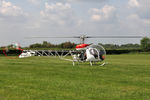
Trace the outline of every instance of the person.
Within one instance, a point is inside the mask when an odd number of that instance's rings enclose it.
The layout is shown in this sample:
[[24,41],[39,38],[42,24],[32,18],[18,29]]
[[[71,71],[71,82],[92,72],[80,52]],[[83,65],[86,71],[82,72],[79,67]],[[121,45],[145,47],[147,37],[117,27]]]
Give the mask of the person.
[[93,47],[91,50],[90,48],[90,53],[96,58],[98,58],[98,53]]
[[83,51],[78,55],[81,61],[86,60],[87,56],[86,58],[86,53]]

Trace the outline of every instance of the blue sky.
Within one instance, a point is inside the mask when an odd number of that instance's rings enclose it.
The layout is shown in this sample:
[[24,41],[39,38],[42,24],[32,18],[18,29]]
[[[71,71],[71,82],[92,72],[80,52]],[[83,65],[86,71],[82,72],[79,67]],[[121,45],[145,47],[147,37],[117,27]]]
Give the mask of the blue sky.
[[[83,34],[88,35],[138,35],[149,36],[150,26],[150,1],[146,0],[0,0],[0,41],[1,39],[0,46],[8,45],[12,43],[19,42],[22,46],[26,46],[30,44],[38,42],[39,43],[45,40],[54,43],[59,43],[63,42],[68,41],[79,43],[79,41],[75,39],[25,39],[25,37],[34,36],[74,36]],[[89,39],[86,43],[112,43],[116,44],[135,43],[140,43],[140,39]]]

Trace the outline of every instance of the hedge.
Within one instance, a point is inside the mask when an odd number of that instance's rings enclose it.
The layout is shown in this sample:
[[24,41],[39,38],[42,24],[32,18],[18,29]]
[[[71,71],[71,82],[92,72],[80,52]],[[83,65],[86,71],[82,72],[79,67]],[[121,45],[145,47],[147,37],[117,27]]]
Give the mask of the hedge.
[[[124,49],[122,50],[106,50],[106,53],[109,54],[121,54],[134,53],[138,53],[143,51],[139,49],[130,49],[132,50],[128,49],[130,50],[126,49],[127,50]],[[7,52],[6,53],[8,56],[16,56],[22,53],[21,52],[20,50],[10,50]],[[0,50],[0,56],[5,56],[5,54],[4,55],[3,50]],[[61,53],[61,50],[58,52]],[[67,53],[69,50],[66,50]],[[54,51],[54,53],[55,53],[55,52]]]
[[121,54],[134,53],[138,53],[143,51],[140,49],[123,49],[121,50],[106,50],[106,53],[109,54]]
[[4,55],[11,56],[16,56],[21,54],[23,52],[19,50],[10,50],[6,52],[6,50],[4,54],[3,50],[0,50],[0,56],[6,56]]

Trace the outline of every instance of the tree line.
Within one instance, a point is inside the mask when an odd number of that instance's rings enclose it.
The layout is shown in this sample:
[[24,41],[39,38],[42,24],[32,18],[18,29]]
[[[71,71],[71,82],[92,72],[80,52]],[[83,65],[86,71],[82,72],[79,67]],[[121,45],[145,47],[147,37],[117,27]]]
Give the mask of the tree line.
[[53,44],[49,42],[45,41],[42,42],[44,43],[38,43],[32,44],[27,48],[71,48],[69,49],[74,48],[75,48],[75,47],[77,44],[69,42],[65,42],[60,44]]
[[[141,41],[141,43],[139,44],[131,44],[133,43],[127,44],[118,45],[114,44],[104,44],[98,43],[101,45],[106,49],[114,49],[112,50],[117,49],[140,49],[144,51],[150,51],[150,39],[148,37],[144,37]],[[45,41],[42,42],[44,43],[38,43],[32,44],[25,48],[58,48],[67,49],[71,49],[75,48],[77,44],[75,43],[70,42],[66,42],[58,44],[53,44],[49,42]],[[8,45],[11,46],[13,45]]]
[[[44,41],[42,42],[44,43],[38,43],[32,44],[27,48],[69,48],[67,49],[71,48],[69,49],[75,48],[75,47],[77,44],[69,42],[65,42],[60,44],[55,45],[57,44],[51,44],[50,42]],[[138,44],[125,44],[121,45],[111,44],[103,44],[99,43],[100,46],[101,44],[104,48],[109,49],[140,49],[140,45]]]
[[[133,43],[119,45],[115,44],[105,44],[99,43],[99,45],[101,45],[106,49],[142,49],[144,51],[150,51],[150,39],[148,37],[144,37],[141,41],[141,43],[139,44],[131,44]],[[45,41],[42,42],[44,43],[36,43],[29,46],[29,48],[66,48],[70,49],[75,48],[75,46],[78,44],[70,42],[66,42],[59,44],[53,44],[49,42]]]

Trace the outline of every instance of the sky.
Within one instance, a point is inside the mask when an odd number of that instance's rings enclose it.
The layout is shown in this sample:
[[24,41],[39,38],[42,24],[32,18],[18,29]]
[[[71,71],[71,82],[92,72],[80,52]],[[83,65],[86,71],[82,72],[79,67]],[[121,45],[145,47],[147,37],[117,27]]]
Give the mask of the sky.
[[[3,46],[14,43],[18,43],[22,46],[27,46],[34,43],[40,43],[43,41],[47,41],[56,44],[67,41],[79,43],[78,39],[27,39],[24,37],[42,36],[40,37],[63,36],[77,36],[82,35],[99,36],[104,35],[108,36],[119,35],[119,36],[123,35],[133,35],[138,36],[140,35],[149,37],[150,31],[150,0],[0,0],[0,46]],[[90,43],[101,43],[108,44],[106,43],[117,44],[136,43],[140,43],[140,39],[89,39],[85,42]]]

